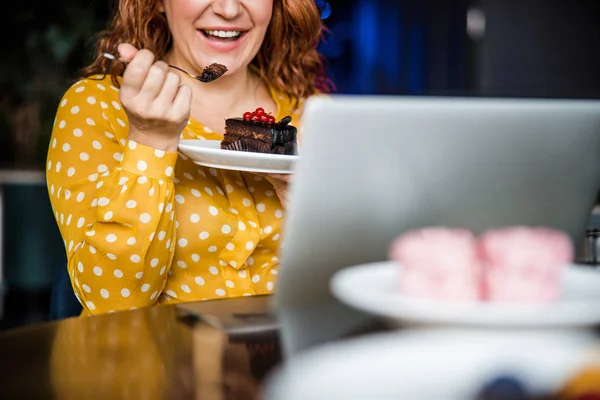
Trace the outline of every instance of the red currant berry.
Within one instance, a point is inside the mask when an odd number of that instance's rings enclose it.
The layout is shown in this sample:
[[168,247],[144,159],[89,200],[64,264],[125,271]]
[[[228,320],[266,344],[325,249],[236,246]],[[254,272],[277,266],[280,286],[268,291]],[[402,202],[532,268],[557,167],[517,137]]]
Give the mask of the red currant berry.
[[254,122],[259,122],[259,117],[255,115],[254,114],[251,118],[251,121]]
[[248,121],[251,119],[252,115],[253,114],[249,112],[245,112],[243,115],[243,120]]
[[266,121],[270,124],[274,124],[275,122],[275,117],[271,115],[268,116],[268,121]]
[[268,123],[269,118],[268,117],[268,116],[263,114],[258,118],[260,118],[260,122],[264,124]]
[[260,115],[265,113],[264,109],[262,107],[258,107],[255,111],[257,115]]

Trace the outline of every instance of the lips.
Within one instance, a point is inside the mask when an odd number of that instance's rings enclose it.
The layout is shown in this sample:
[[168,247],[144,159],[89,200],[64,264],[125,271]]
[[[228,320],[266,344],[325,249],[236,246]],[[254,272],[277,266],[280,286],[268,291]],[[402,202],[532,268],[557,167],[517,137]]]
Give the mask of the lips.
[[235,31],[215,30],[202,30],[202,31],[206,36],[210,36],[218,38],[223,38],[221,39],[230,38],[236,39],[243,33],[240,31]]
[[236,29],[227,29],[229,30],[221,29],[200,29],[200,32],[207,38],[211,40],[228,41],[235,41],[240,39],[248,31]]
[[245,42],[250,30],[245,28],[237,27],[213,26],[209,26],[207,27],[197,28],[197,31],[202,43],[210,49],[219,53],[227,53],[236,50]]

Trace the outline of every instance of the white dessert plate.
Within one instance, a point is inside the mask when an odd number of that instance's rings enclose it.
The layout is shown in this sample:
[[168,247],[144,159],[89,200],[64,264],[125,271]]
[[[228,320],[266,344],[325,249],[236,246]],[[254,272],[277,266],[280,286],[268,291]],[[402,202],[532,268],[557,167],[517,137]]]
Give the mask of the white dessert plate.
[[402,267],[396,263],[390,261],[355,266],[341,270],[333,276],[330,285],[333,294],[342,302],[352,307],[384,318],[402,325],[410,324],[423,325],[519,328],[554,327],[558,328],[600,326],[600,271],[588,267],[571,264],[564,268],[562,278],[562,295],[557,301],[547,304],[533,305],[484,302],[460,302],[423,300],[404,295],[399,290],[399,276]]
[[179,146],[179,151],[199,165],[221,169],[233,170],[258,173],[287,174],[293,173],[295,164],[300,157],[296,155],[280,155],[224,150],[220,148],[220,141],[216,140],[181,140]]
[[[486,384],[501,377],[511,376],[519,381],[526,389],[530,398],[557,392],[566,383],[578,375],[583,368],[590,367],[597,341],[592,333],[581,331],[539,330],[529,331],[462,329],[417,329],[366,335],[357,338],[326,343],[296,354],[273,371],[265,385],[264,400],[303,400],[307,399],[380,400],[459,400],[485,398],[478,395]],[[507,393],[506,399],[525,398]]]

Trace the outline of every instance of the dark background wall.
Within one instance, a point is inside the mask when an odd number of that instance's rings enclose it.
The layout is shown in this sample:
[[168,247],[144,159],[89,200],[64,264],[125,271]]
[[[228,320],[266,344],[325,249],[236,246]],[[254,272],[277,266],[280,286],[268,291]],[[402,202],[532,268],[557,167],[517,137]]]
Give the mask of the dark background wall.
[[476,70],[481,94],[493,96],[530,96],[537,97],[600,98],[600,2],[587,0],[483,0],[482,7],[486,16],[486,34],[480,45],[480,55],[479,66]]

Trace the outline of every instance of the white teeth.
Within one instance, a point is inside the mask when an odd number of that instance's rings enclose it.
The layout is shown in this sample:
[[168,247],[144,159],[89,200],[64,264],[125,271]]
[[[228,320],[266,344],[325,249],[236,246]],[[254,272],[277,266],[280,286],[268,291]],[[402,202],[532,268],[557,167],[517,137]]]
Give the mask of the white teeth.
[[209,35],[221,38],[228,38],[237,37],[241,35],[241,31],[233,31],[213,30],[204,30],[205,33]]

